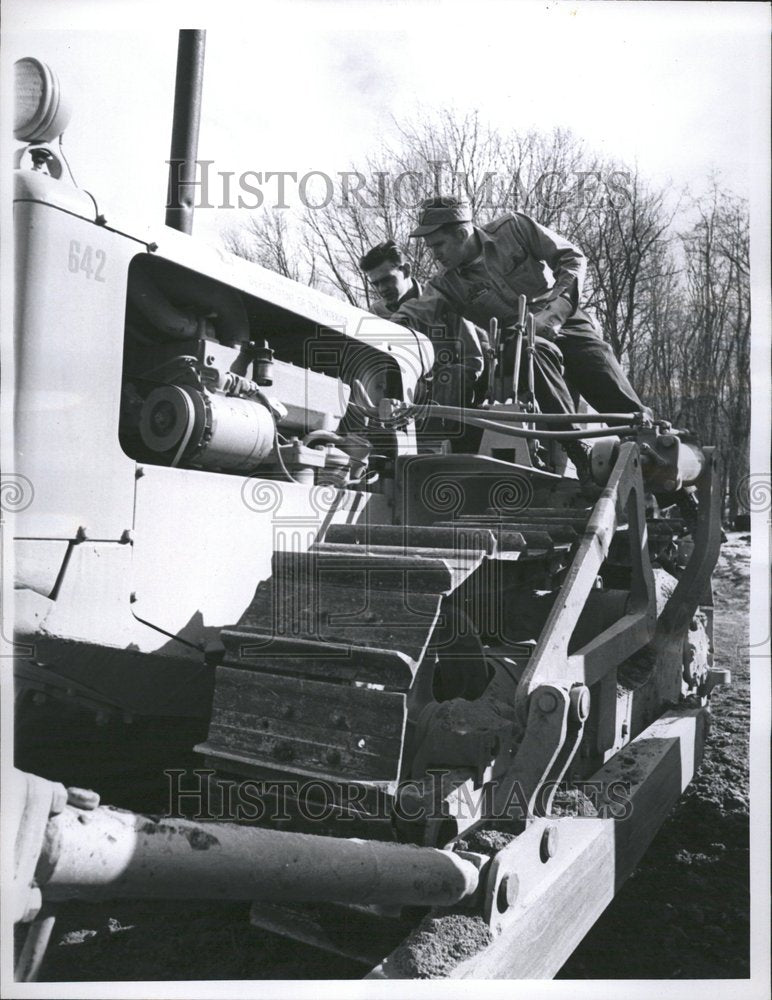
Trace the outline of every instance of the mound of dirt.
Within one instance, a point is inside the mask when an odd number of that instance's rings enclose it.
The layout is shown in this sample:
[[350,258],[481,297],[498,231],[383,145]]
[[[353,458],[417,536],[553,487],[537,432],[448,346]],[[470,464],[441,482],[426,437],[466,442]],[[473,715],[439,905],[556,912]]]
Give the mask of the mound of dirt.
[[425,920],[392,955],[391,960],[399,978],[412,979],[436,979],[447,978],[449,971],[466,958],[473,956],[493,941],[493,936],[483,918],[457,913],[431,917]]

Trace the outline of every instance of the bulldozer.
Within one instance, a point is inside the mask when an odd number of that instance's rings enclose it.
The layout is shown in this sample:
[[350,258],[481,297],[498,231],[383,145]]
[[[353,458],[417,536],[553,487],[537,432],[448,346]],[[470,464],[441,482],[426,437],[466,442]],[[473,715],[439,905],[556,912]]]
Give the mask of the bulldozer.
[[[370,978],[549,978],[556,973],[629,875],[698,767],[709,719],[709,695],[729,674],[713,667],[711,577],[721,542],[718,454],[694,434],[645,413],[544,415],[493,370],[489,397],[477,408],[431,402],[436,345],[424,336],[191,238],[191,181],[200,99],[181,96],[202,73],[203,33],[181,32],[177,92],[188,113],[176,118],[171,160],[184,164],[163,225],[145,232],[114,219],[100,201],[74,184],[56,145],[68,110],[54,71],[32,57],[17,63],[16,290],[14,465],[4,482],[4,520],[13,536],[15,694],[20,713],[41,702],[106,718],[202,724],[194,791],[210,804],[196,818],[155,817],[103,807],[95,794],[20,770],[6,792],[15,820],[15,920],[29,927],[16,977],[34,980],[52,930],[52,906],[62,900],[136,897],[249,899],[253,925],[361,959]],[[578,438],[591,443],[591,483],[573,475],[562,445]],[[532,363],[532,324],[522,303],[517,358]],[[698,500],[693,524],[683,520],[676,499],[687,488]],[[367,948],[354,948],[345,929],[366,925]],[[287,809],[279,825],[269,805],[280,786]]]

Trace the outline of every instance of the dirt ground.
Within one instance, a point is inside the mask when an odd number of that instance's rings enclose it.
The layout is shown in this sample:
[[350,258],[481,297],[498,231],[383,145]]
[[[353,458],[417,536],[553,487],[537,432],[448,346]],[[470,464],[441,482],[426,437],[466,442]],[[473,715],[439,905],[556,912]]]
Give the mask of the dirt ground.
[[561,979],[651,978],[674,979],[709,978],[745,978],[749,976],[749,786],[748,753],[750,722],[750,682],[748,648],[750,536],[730,532],[714,576],[714,628],[715,664],[732,670],[732,686],[718,689],[712,696],[713,721],[701,769],[647,851],[643,861],[559,973]]
[[[732,668],[733,686],[719,690],[713,697],[714,721],[701,771],[659,833],[639,867],[558,975],[560,979],[650,978],[654,979],[741,978],[749,976],[749,841],[748,752],[750,702],[748,652],[749,536],[732,533],[724,546],[716,577],[715,647],[717,664]],[[363,975],[363,966],[249,927],[246,904],[167,902],[62,906],[41,977],[43,981],[266,979],[353,979]]]

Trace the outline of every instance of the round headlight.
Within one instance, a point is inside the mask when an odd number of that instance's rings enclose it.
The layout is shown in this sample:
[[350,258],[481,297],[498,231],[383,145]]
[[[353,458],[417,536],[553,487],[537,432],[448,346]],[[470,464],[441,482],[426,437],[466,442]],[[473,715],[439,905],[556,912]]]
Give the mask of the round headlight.
[[14,134],[17,140],[28,142],[48,142],[60,135],[68,124],[71,114],[70,105],[63,99],[58,76],[50,67],[35,58],[25,57],[15,62],[16,105],[15,109]]

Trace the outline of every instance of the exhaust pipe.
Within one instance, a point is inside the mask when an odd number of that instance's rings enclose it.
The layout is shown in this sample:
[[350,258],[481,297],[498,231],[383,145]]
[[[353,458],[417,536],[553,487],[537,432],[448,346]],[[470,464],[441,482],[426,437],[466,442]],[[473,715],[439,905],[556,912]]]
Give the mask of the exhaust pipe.
[[204,64],[206,31],[198,29],[184,29],[179,32],[172,135],[169,163],[169,180],[165,222],[167,226],[189,235],[192,231],[196,183],[196,174]]

